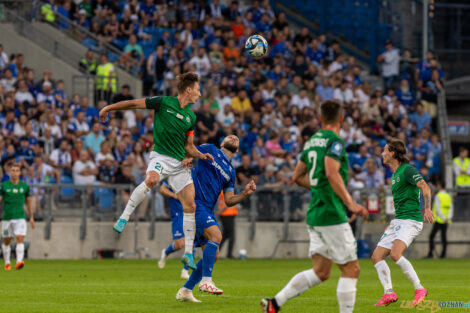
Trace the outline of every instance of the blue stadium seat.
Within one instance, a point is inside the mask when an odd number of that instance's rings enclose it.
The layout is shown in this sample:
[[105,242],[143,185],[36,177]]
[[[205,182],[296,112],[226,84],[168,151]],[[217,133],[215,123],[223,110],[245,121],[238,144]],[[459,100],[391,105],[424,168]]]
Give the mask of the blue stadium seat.
[[[60,195],[61,199],[66,200],[72,200],[74,197],[74,189],[72,188],[62,188],[61,191]],[[72,177],[63,175],[65,176],[61,176],[61,184],[73,184],[73,180]]]
[[94,197],[96,201],[98,204],[98,211],[103,212],[107,212],[112,211],[114,202],[114,191],[110,189],[106,188],[95,188],[94,191]]

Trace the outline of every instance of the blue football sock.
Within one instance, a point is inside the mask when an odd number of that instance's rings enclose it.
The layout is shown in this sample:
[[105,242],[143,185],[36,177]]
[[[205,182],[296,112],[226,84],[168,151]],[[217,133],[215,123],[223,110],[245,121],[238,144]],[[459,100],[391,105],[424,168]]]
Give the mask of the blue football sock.
[[175,252],[174,246],[174,242],[173,242],[166,248],[165,253],[167,256],[174,252]]
[[202,273],[203,261],[201,258],[197,264],[197,269],[192,271],[190,277],[184,285],[184,287],[190,290],[192,290],[197,283],[202,279]]
[[202,276],[205,277],[212,277],[212,272],[214,264],[216,259],[217,251],[219,247],[219,243],[212,241],[208,241],[205,248],[203,252],[203,269]]

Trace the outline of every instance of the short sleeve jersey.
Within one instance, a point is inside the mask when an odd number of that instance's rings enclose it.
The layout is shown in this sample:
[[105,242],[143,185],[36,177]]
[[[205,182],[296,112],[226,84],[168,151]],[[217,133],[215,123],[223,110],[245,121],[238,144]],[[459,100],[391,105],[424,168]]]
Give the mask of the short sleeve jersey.
[[393,175],[391,189],[392,192],[395,210],[395,219],[409,219],[422,222],[422,216],[420,210],[420,193],[419,188],[415,185],[424,178],[419,173],[416,168],[403,162],[397,169]]
[[340,174],[345,184],[347,184],[348,178],[348,159],[346,153],[344,140],[331,130],[319,130],[305,143],[300,160],[305,163],[308,169],[308,174],[311,190],[311,201],[307,213],[307,224],[311,226],[327,226],[347,223],[347,218],[343,202],[333,190],[326,176],[325,165],[325,157],[332,158],[340,163]]
[[10,180],[1,183],[0,194],[3,198],[4,203],[3,220],[24,219],[25,217],[25,213],[24,209],[25,199],[30,196],[29,191],[30,193],[29,186],[25,182],[21,181],[15,186]]
[[209,153],[214,157],[214,161],[207,161],[199,160],[192,172],[192,177],[194,182],[196,194],[195,198],[197,209],[203,207],[212,211],[217,202],[221,191],[228,192],[233,192],[236,179],[236,175],[235,170],[226,154],[222,150],[211,144],[205,144],[196,147],[202,153]]
[[182,161],[186,155],[185,146],[187,136],[193,135],[196,122],[196,116],[188,106],[181,108],[179,101],[177,97],[158,96],[145,99],[146,108],[155,110],[153,130],[154,144],[154,151],[159,153],[176,159]]

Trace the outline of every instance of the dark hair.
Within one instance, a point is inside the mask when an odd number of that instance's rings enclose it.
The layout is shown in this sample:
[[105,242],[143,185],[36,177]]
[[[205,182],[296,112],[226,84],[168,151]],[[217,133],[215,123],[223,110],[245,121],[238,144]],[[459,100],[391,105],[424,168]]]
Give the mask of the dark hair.
[[321,105],[321,118],[323,123],[326,124],[332,124],[338,122],[340,119],[342,111],[342,108],[341,103],[335,100],[326,100],[328,101],[324,101]]
[[198,75],[194,73],[190,72],[189,72],[176,76],[177,84],[177,88],[179,93],[184,93],[182,92],[186,91],[187,87],[191,87],[192,88],[197,81],[198,83]]
[[469,151],[468,150],[466,147],[462,146],[460,147],[459,148],[459,154],[465,151]]
[[388,149],[389,151],[394,153],[393,158],[400,162],[401,163],[408,163],[409,161],[408,157],[405,155],[407,154],[406,147],[405,143],[401,140],[396,138],[393,138],[389,140],[388,145]]
[[16,167],[20,169],[21,171],[21,167],[19,163],[15,162],[9,162],[8,167],[9,165],[10,169],[14,167]]

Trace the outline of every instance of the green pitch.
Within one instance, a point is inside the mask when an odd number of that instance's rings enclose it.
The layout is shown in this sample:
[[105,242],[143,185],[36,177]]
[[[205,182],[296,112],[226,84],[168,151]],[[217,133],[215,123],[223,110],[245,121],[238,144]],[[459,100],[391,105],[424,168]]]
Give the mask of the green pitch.
[[[165,269],[158,269],[157,261],[139,260],[44,261],[26,261],[26,267],[20,271],[0,272],[1,289],[0,294],[0,313],[13,312],[62,312],[204,312],[260,312],[259,301],[263,296],[272,296],[284,286],[294,274],[311,266],[308,258],[297,260],[222,260],[215,264],[214,280],[219,288],[224,289],[224,296],[201,295],[195,287],[194,295],[204,303],[182,303],[175,300],[176,293],[185,281],[179,279],[181,264],[175,260],[169,260]],[[470,277],[468,273],[470,260],[411,260],[423,284],[429,291],[428,300],[441,301],[461,301],[468,302],[470,298]],[[379,300],[383,291],[374,268],[369,260],[361,260],[361,275],[359,280],[355,312],[409,312],[411,309],[401,308],[402,300],[413,300],[414,292],[411,284],[397,266],[389,261],[395,290],[400,300],[386,308],[376,308],[372,306]],[[319,313],[338,312],[336,297],[336,287],[339,271],[335,266],[329,280],[287,303],[281,312],[315,312]],[[461,312],[465,309],[448,309],[449,312]],[[422,312],[431,312],[430,308]]]

